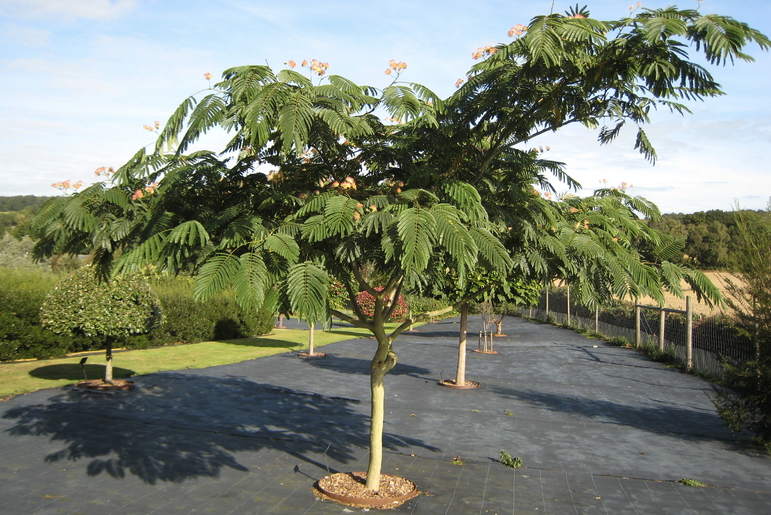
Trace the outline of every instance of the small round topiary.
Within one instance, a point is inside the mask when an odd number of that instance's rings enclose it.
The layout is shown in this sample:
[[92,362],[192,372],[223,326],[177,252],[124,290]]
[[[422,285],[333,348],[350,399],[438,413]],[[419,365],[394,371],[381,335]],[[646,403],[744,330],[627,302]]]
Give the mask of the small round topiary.
[[151,290],[145,278],[138,274],[127,274],[114,278],[108,282],[99,278],[95,270],[91,266],[81,268],[60,282],[47,297],[41,308],[41,322],[44,327],[58,334],[71,334],[92,337],[104,337],[107,354],[106,382],[112,382],[112,344],[115,338],[150,332],[162,323],[160,303],[157,297]]

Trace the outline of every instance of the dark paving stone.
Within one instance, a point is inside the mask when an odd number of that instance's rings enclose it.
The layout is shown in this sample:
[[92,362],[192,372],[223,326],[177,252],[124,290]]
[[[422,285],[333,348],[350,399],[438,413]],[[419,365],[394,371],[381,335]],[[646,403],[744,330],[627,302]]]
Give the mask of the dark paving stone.
[[[396,513],[433,514],[575,513],[580,514],[771,514],[771,460],[723,427],[709,399],[709,383],[651,362],[633,351],[611,347],[569,331],[508,317],[503,325],[507,336],[495,340],[496,355],[473,353],[482,320],[471,317],[467,376],[483,385],[480,389],[459,391],[437,386],[438,379],[454,377],[457,347],[457,319],[426,325],[397,339],[398,365],[387,378],[384,472],[409,477],[426,493],[396,509]],[[202,513],[225,514],[336,514],[361,511],[318,499],[309,490],[314,481],[333,471],[366,470],[368,433],[368,369],[375,343],[368,338],[325,346],[326,360],[301,360],[291,353],[209,369],[159,373],[136,378],[138,390],[105,395],[66,389],[53,389],[20,396],[0,405],[0,514],[131,514]],[[502,449],[523,459],[523,468],[511,469],[498,463]],[[686,477],[696,479],[710,486],[696,489],[675,482]],[[288,327],[308,327],[290,319]],[[450,463],[458,455],[464,465]]]

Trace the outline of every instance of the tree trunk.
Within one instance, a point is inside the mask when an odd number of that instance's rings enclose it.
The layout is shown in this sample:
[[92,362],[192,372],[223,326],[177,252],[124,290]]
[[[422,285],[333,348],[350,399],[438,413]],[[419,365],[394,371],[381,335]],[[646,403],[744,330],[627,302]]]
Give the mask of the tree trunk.
[[370,438],[370,452],[366,483],[366,488],[375,491],[379,491],[382,464],[383,444],[383,433],[385,402],[385,394],[384,377],[397,363],[397,356],[391,349],[390,339],[383,334],[376,336],[378,343],[378,349],[371,363],[370,383],[371,387],[371,415]]
[[112,352],[112,347],[113,337],[107,337],[106,342],[106,360],[105,377],[104,381],[109,384],[113,384],[113,375]]
[[465,377],[466,359],[467,330],[468,306],[465,302],[460,308],[461,319],[460,320],[460,325],[459,344],[457,366],[455,384],[460,386],[465,385],[466,381]]
[[313,356],[315,354],[314,339],[315,323],[309,323],[309,350],[308,352],[309,356]]
[[494,322],[496,326],[496,335],[499,336],[503,336],[502,330],[502,326],[504,318],[505,318],[505,314],[503,314],[499,319],[495,320],[494,321]]

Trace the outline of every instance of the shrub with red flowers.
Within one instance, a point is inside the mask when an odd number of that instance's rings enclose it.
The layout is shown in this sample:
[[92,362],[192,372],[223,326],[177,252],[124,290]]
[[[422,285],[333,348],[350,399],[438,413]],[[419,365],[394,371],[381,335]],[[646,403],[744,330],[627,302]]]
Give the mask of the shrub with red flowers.
[[[374,314],[375,299],[371,294],[366,291],[362,291],[357,295],[356,302],[362,312],[370,318],[372,318]],[[403,295],[399,295],[396,306],[393,311],[389,321],[399,321],[404,320],[408,313],[409,307]],[[381,292],[385,287],[379,286],[374,289]]]

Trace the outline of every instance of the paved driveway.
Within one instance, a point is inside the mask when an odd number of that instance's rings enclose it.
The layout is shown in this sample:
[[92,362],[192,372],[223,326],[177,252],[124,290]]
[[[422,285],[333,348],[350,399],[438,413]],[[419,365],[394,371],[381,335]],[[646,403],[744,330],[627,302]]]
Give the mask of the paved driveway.
[[[385,472],[411,478],[425,494],[396,509],[397,513],[432,514],[771,514],[771,457],[761,454],[723,428],[709,399],[709,383],[649,361],[634,351],[612,347],[569,331],[508,317],[494,355],[474,354],[475,340],[470,337],[467,376],[483,385],[477,390],[455,390],[437,386],[437,379],[453,377],[457,350],[457,318],[421,327],[419,332],[402,334],[395,345],[400,362],[387,379]],[[0,403],[0,514],[55,514],[336,514],[362,511],[315,498],[309,489],[315,480],[331,472],[367,469],[368,367],[375,345],[367,338],[324,346],[326,360],[303,360],[288,354],[207,369],[160,373],[136,377],[137,391],[99,394],[66,389],[45,390]],[[497,462],[502,449],[523,459],[523,468],[510,469]],[[687,477],[709,485],[703,488],[689,487],[677,482]],[[480,330],[481,319],[472,316],[470,332]],[[459,455],[464,465],[451,463]]]

